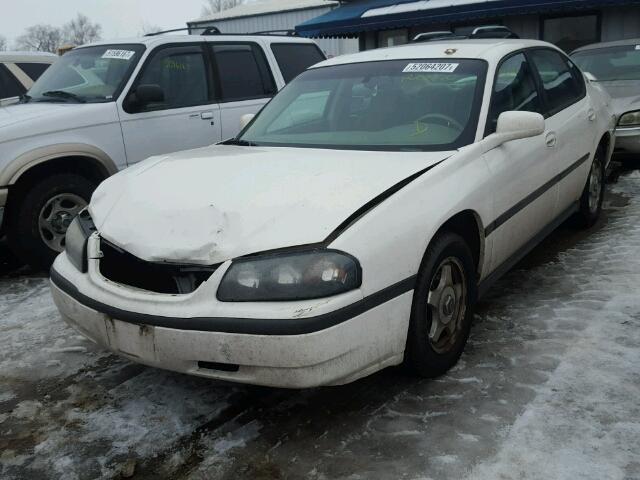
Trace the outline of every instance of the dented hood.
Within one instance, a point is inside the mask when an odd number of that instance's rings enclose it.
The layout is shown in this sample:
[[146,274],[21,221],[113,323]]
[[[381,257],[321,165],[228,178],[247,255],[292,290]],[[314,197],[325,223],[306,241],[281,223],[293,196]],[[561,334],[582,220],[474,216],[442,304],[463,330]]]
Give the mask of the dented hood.
[[149,159],[110,178],[99,187],[91,201],[90,212],[99,231],[104,238],[139,258],[149,261],[214,264],[247,254],[279,248],[321,242],[346,219],[367,202],[408,177],[450,156],[452,152],[368,152],[289,148],[224,146],[219,145]]

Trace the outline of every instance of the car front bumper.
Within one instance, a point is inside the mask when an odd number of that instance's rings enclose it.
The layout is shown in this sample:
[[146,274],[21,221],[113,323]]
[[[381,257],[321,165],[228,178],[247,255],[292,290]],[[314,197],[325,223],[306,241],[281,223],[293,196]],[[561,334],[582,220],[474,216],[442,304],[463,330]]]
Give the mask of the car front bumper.
[[640,154],[640,127],[633,127],[631,128],[617,128],[615,134],[616,138],[615,147],[615,154]]
[[[236,382],[287,388],[300,388],[345,384],[389,366],[401,363],[403,359],[413,290],[405,286],[367,308],[354,308],[360,301],[329,311],[312,317],[314,306],[298,310],[298,314],[285,316],[281,302],[264,305],[263,318],[240,318],[202,317],[176,318],[150,313],[151,307],[162,295],[148,294],[149,302],[139,301],[134,311],[115,308],[123,304],[118,294],[97,292],[103,280],[91,265],[89,274],[83,274],[73,268],[63,252],[52,267],[51,289],[54,300],[65,322],[96,343],[135,362],[188,374]],[[349,316],[323,329],[321,323],[343,312]],[[112,292],[126,293],[127,286],[111,285]],[[323,299],[314,305],[330,303],[332,299]],[[144,294],[138,290],[132,293],[140,299]],[[272,320],[277,313],[283,316],[278,320]],[[211,315],[218,315],[213,305]]]

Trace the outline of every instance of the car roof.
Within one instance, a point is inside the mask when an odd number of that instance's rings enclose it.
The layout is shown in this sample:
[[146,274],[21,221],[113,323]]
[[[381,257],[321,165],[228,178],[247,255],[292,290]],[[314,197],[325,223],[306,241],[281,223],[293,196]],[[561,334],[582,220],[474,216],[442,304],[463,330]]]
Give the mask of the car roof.
[[573,51],[572,54],[579,52],[599,49],[611,47],[622,46],[636,45],[640,45],[640,38],[634,38],[632,39],[619,40],[617,41],[603,42],[591,44],[581,47]]
[[377,49],[336,57],[320,63],[311,68],[351,63],[391,60],[396,60],[427,58],[467,59],[482,59],[492,62],[497,62],[510,52],[532,47],[548,47],[558,50],[555,46],[546,42],[536,40],[516,39],[443,39],[431,42],[415,43],[399,46]]
[[59,57],[53,53],[43,52],[28,52],[6,51],[4,52],[0,52],[0,62],[21,63],[28,63],[32,62],[45,63],[52,63]]
[[237,34],[191,35],[157,34],[157,35],[110,40],[103,40],[83,45],[77,48],[93,46],[130,44],[142,44],[150,48],[160,45],[171,43],[191,43],[201,41],[211,42],[252,41],[256,42],[260,40],[265,40],[270,43],[314,43],[311,39],[293,36],[264,34],[263,35],[253,34]]

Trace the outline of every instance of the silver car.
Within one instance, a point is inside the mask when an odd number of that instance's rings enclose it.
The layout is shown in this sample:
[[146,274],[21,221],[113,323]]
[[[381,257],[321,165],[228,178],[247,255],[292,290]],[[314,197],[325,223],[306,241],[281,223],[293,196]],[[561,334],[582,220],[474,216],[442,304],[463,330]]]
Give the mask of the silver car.
[[578,49],[571,54],[571,59],[595,82],[601,85],[612,97],[612,108],[618,119],[616,134],[616,153],[640,154],[640,39],[630,39],[621,41],[593,44]]

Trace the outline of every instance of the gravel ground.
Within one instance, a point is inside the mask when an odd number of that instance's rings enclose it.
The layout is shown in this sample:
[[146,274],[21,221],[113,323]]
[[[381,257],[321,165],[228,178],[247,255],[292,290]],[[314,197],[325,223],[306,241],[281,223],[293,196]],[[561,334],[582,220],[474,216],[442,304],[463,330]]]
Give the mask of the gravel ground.
[[495,286],[479,306],[470,342],[458,366],[445,377],[429,381],[414,378],[394,367],[347,386],[296,391],[243,386],[205,380],[139,366],[109,354],[80,337],[62,323],[49,296],[47,279],[17,266],[0,245],[0,377],[0,479],[174,478],[179,479],[470,479],[640,479],[640,173],[629,170],[612,186],[602,223],[585,234],[564,225]]

